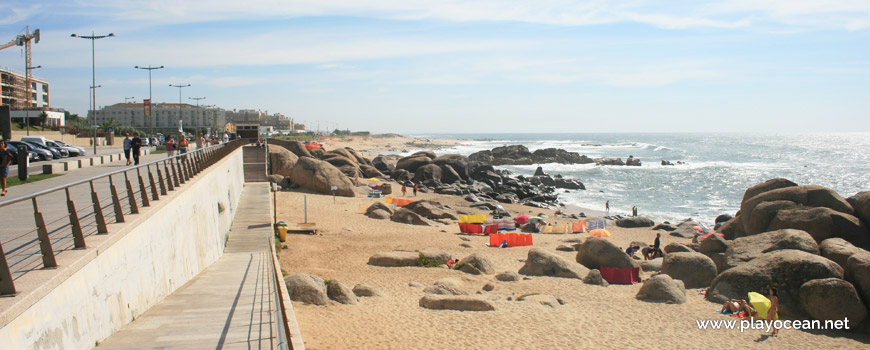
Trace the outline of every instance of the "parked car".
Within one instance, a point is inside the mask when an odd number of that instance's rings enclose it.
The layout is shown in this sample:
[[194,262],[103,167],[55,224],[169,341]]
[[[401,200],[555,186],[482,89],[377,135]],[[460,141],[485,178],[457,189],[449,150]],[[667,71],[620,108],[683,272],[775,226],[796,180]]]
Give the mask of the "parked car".
[[47,149],[51,150],[53,154],[56,153],[57,155],[54,159],[60,158],[69,157],[70,155],[69,151],[64,149],[60,147],[49,145],[50,140],[49,140],[42,136],[26,136],[21,138],[21,142],[22,141],[37,145]]
[[77,150],[78,155],[86,155],[86,149],[82,147],[69,144],[62,141],[55,140],[51,140],[55,143],[63,147],[73,148]]
[[28,142],[24,141],[19,141],[25,143],[35,149],[42,150],[49,153],[46,156],[43,152],[42,155],[41,160],[60,159],[62,156],[59,151],[53,149],[46,146],[41,145],[37,143]]
[[25,142],[19,141],[7,141],[7,144],[14,145],[17,149],[22,150],[27,150],[29,154],[30,161],[33,162],[41,160],[46,160],[52,158],[52,154],[50,151],[37,148],[34,147]]
[[46,145],[50,147],[54,147],[62,149],[67,151],[70,157],[74,157],[77,156],[82,155],[82,153],[79,149],[79,148],[62,145],[60,142],[52,140],[46,140]]

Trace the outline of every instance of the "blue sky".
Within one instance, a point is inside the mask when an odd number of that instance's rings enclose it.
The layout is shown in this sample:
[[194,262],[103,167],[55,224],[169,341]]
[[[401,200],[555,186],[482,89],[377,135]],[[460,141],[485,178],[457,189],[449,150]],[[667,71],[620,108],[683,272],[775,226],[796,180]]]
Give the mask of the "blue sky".
[[[689,1],[517,1],[510,0],[302,1],[121,1],[4,1],[0,6],[0,42],[11,40],[27,26],[41,29],[42,41],[33,46],[33,65],[43,65],[34,74],[51,82],[52,106],[86,114],[91,80],[90,41],[70,37],[71,33],[117,34],[96,42],[97,105],[125,102],[123,97],[148,98],[148,74],[132,66],[163,65],[167,68],[153,72],[154,102],[178,102],[178,90],[168,84],[192,84],[182,90],[183,102],[195,103],[187,97],[207,97],[200,103],[230,109],[258,109],[285,114],[312,127],[409,133],[498,132],[740,132],[870,131],[870,1],[769,0]],[[24,71],[23,51],[17,47],[0,50],[0,66]]]

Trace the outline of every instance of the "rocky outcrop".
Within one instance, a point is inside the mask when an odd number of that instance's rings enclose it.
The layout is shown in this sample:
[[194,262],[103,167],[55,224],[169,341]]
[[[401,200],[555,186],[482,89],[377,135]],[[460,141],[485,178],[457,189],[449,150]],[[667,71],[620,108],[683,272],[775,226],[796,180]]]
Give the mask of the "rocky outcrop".
[[[304,157],[313,158],[313,156],[301,141],[279,141],[278,145],[282,146],[299,157]],[[271,140],[270,143],[274,143]]]
[[814,319],[823,320],[843,320],[847,318],[850,323],[859,324],[867,317],[867,310],[858,295],[852,284],[844,280],[836,278],[827,278],[808,281],[799,288],[799,299],[801,308]]
[[[290,179],[293,183],[298,184],[303,188],[315,191],[324,194],[335,194],[339,196],[354,197],[355,195],[351,181],[340,171],[329,163],[312,158],[300,157],[291,172]],[[331,186],[338,186],[337,191],[332,191]]]
[[339,281],[335,280],[330,280],[327,284],[327,294],[330,299],[342,304],[350,305],[354,305],[358,303],[358,298],[351,289]]
[[597,285],[605,287],[609,286],[609,284],[601,275],[599,270],[595,269],[589,271],[589,273],[582,279],[585,284]]
[[672,242],[665,246],[663,249],[666,254],[682,252],[695,252],[689,246],[675,242]]
[[866,225],[870,225],[870,191],[864,191],[866,192],[861,192],[850,198],[854,198],[852,201],[854,202],[853,207],[855,211],[855,215],[861,219]]
[[416,266],[417,261],[419,258],[419,252],[397,251],[391,251],[389,252],[378,253],[370,257],[368,264],[376,266],[389,267]]
[[589,269],[600,269],[600,267],[605,267],[628,268],[639,267],[639,263],[630,257],[621,249],[605,238],[589,237],[579,249],[575,260]]
[[470,296],[446,296],[426,295],[420,299],[419,305],[424,308],[436,310],[447,310],[470,311],[491,311],[495,310],[494,304],[490,301]]
[[300,302],[317,305],[326,305],[329,300],[327,293],[325,282],[319,277],[302,273],[297,273],[284,277],[284,281],[288,289],[289,295],[294,302]]
[[862,250],[850,256],[847,261],[845,268],[846,272],[846,279],[854,285],[864,300],[870,302],[870,252],[864,251]]
[[424,183],[431,186],[434,186],[441,183],[442,172],[440,167],[435,164],[427,164],[419,167],[415,170],[414,175],[412,179],[415,183]]
[[684,284],[680,281],[676,280],[665,274],[658,274],[644,281],[642,286],[636,296],[636,299],[653,302],[661,302],[673,304],[684,304],[687,300]]
[[812,280],[830,278],[843,278],[843,271],[841,267],[832,261],[817,255],[797,250],[788,249],[771,252],[745,263],[724,272],[714,279],[706,295],[706,299],[713,302],[720,303],[730,299],[742,299],[750,292],[766,292],[770,286],[777,286],[780,305],[781,314],[790,317],[802,317],[804,314],[799,304],[799,289],[805,283]]
[[716,266],[712,259],[700,253],[688,252],[690,253],[682,252],[678,253],[670,253],[665,256],[661,266],[661,272],[684,282],[686,288],[697,288],[708,287],[713,280],[717,275],[717,271]]
[[358,284],[353,287],[353,292],[356,296],[361,297],[381,297],[385,295],[378,289],[372,286],[365,284]]
[[730,269],[757,258],[764,254],[778,250],[790,249],[799,250],[815,255],[819,255],[819,249],[812,237],[804,231],[788,229],[768,232],[757,235],[739,238],[732,241],[725,253],[725,270]]
[[396,164],[395,170],[399,170],[399,169],[408,171],[410,173],[414,173],[421,167],[428,164],[432,163],[432,159],[428,157],[424,156],[410,156],[399,159]]
[[446,210],[440,203],[423,200],[416,201],[404,206],[403,208],[408,209],[428,219],[434,220],[437,219],[444,219],[457,220],[458,218],[456,215]]
[[700,242],[699,247],[699,251],[703,254],[725,253],[728,247],[728,244],[726,240],[718,235],[714,234],[708,237]]
[[418,214],[403,207],[396,210],[391,217],[391,221],[401,223],[413,225],[428,226],[433,225],[427,220]]
[[453,266],[453,268],[470,274],[479,275],[490,275],[495,274],[496,271],[491,261],[485,256],[478,253],[474,253],[464,258],[458,263]]
[[391,174],[394,169],[396,168],[396,164],[399,158],[399,155],[379,155],[372,159],[371,163],[376,169],[382,173],[387,174]]
[[830,238],[821,242],[818,247],[821,255],[835,262],[845,269],[846,269],[848,260],[852,255],[866,251],[856,247],[847,241],[841,238]]
[[616,225],[619,227],[626,228],[649,227],[653,227],[655,224],[652,220],[646,217],[639,216],[635,217],[625,217],[621,218],[616,221]]
[[553,252],[548,251],[542,248],[535,247],[530,249],[525,263],[519,271],[520,275],[545,276],[582,279],[589,271],[581,265],[565,259]]
[[[470,171],[469,160],[467,157],[457,154],[445,154],[434,159],[432,162],[442,168],[442,175],[447,167],[454,171],[461,181],[465,181],[470,179]],[[443,183],[451,183],[454,181],[446,181],[442,178]]]
[[787,228],[803,230],[809,233],[818,242],[835,237],[843,238],[857,246],[864,247],[870,246],[870,232],[865,224],[856,217],[824,207],[810,208],[784,209],[778,210],[766,229],[775,230]]
[[293,168],[296,164],[299,157],[285,148],[281,147],[269,147],[269,156],[270,174],[274,174],[281,175],[288,178],[291,175]]
[[807,207],[825,207],[846,214],[852,215],[854,211],[850,205],[845,200],[832,190],[821,186],[792,186],[763,192],[742,202],[740,213],[745,232],[750,235],[768,231],[768,228],[758,225],[758,221],[754,222],[750,220],[758,205],[765,202],[778,201],[788,201],[792,202],[796,205]]
[[512,282],[519,281],[520,277],[518,273],[511,271],[507,271],[500,273],[495,276],[497,280],[507,282]]
[[643,272],[660,272],[662,267],[663,258],[655,258],[657,259],[641,261],[640,266]]

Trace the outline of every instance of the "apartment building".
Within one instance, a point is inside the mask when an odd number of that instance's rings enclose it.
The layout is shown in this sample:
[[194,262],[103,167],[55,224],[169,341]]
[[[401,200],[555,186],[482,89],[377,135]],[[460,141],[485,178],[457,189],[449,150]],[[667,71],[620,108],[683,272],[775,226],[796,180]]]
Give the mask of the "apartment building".
[[50,108],[49,87],[47,80],[31,76],[30,96],[27,96],[27,86],[25,74],[17,72],[7,67],[0,67],[0,105],[8,105],[15,109],[20,109],[37,107],[46,108]]
[[[97,125],[112,120],[119,125],[134,127],[147,132],[176,132],[181,124],[185,129],[208,130],[224,130],[227,123],[227,111],[219,108],[203,107],[186,104],[171,103],[151,104],[150,115],[146,117],[145,106],[141,103],[119,103],[101,108],[96,113]],[[88,116],[89,121],[94,119],[94,111],[89,111]]]

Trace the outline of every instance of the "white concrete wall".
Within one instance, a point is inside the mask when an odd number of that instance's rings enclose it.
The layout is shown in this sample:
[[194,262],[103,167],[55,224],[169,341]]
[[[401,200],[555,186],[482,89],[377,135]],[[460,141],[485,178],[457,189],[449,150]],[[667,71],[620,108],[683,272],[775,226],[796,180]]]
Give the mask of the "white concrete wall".
[[[183,285],[222,256],[234,213],[238,205],[243,185],[242,152],[241,148],[173,193],[172,200],[161,199],[153,204],[152,210],[134,219],[131,215],[125,230],[108,235],[124,235],[107,247],[88,248],[97,250],[91,260],[0,330],[0,349],[90,349],[100,340],[105,339]],[[219,214],[218,203],[222,203],[225,210]]]

